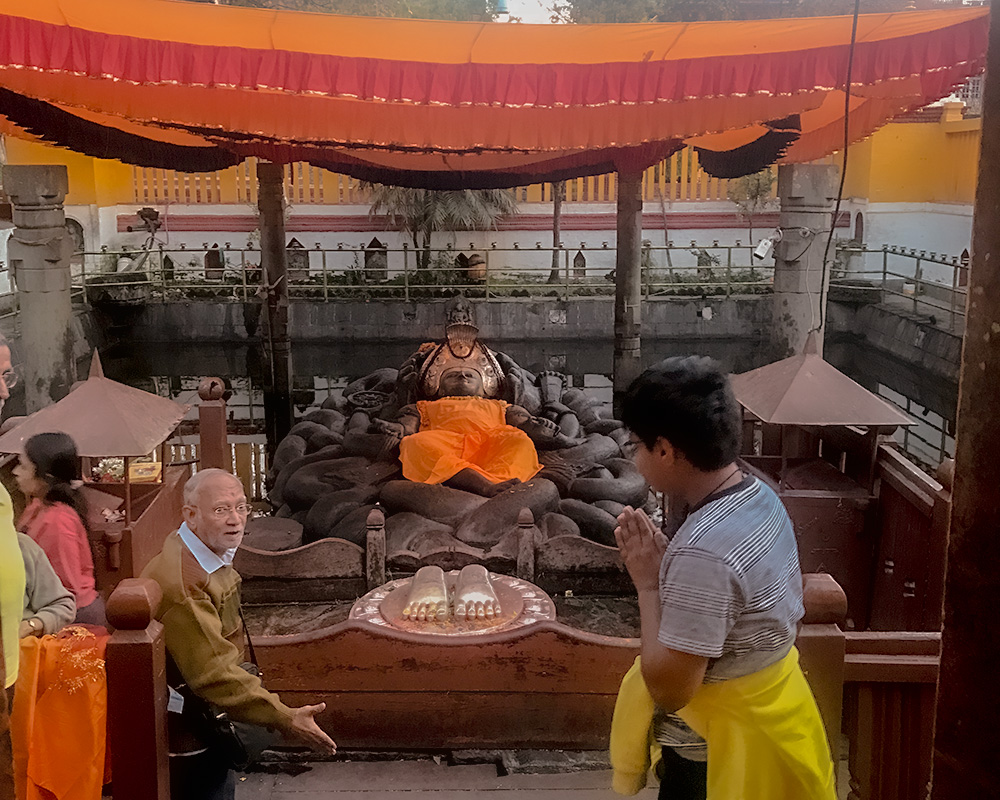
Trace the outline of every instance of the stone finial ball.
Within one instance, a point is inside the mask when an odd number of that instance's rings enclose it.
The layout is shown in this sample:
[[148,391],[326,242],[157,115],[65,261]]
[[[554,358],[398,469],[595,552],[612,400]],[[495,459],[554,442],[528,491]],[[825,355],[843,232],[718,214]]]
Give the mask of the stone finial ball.
[[198,395],[200,399],[206,401],[222,399],[225,392],[225,385],[222,379],[217,377],[205,377],[200,382],[198,388]]

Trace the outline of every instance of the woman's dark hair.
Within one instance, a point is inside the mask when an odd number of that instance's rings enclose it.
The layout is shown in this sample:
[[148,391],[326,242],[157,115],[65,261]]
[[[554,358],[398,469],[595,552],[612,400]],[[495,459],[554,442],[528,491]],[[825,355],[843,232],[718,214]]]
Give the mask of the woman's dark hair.
[[49,488],[41,499],[44,504],[49,505],[59,502],[67,504],[76,511],[85,528],[87,527],[87,503],[72,483],[80,479],[80,462],[75,443],[71,437],[64,433],[52,432],[37,434],[31,437],[24,443],[24,452],[35,468],[36,476],[45,482]]
[[690,356],[668,358],[643,372],[629,387],[623,399],[621,420],[650,450],[660,436],[666,440],[696,468],[705,472],[720,469],[733,462],[741,451],[742,413],[733,393],[727,376],[718,363],[707,357]]

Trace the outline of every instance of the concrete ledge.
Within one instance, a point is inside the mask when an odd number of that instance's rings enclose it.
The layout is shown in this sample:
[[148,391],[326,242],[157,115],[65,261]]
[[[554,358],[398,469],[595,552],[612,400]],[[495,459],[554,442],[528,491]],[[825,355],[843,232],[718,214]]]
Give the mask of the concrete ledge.
[[[377,341],[439,338],[442,334],[447,300],[409,301],[322,301],[292,300],[290,308],[290,332],[294,341]],[[564,300],[553,298],[514,298],[472,302],[483,337],[488,340],[559,339],[611,340],[613,329],[613,297]],[[653,338],[747,338],[758,339],[765,335],[771,320],[772,298],[770,294],[723,297],[656,298],[644,301],[642,335]],[[127,327],[127,338],[139,342],[238,342],[250,339],[244,316],[255,309],[238,302],[186,301],[152,303],[134,311],[134,318],[114,321]]]

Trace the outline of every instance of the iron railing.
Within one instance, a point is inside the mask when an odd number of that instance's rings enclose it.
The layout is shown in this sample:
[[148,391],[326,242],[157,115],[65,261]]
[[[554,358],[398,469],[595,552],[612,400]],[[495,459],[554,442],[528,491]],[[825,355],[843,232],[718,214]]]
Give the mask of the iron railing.
[[[432,297],[458,290],[475,297],[559,296],[563,298],[614,295],[615,249],[604,242],[595,247],[582,243],[577,247],[543,247],[540,242],[533,246],[448,248],[419,251],[407,246],[375,249],[341,244],[338,248],[288,249],[289,296],[325,300],[359,298],[410,299]],[[257,294],[261,288],[260,250],[234,247],[157,248],[149,252],[139,269],[129,271],[132,262],[141,257],[136,251],[104,251],[79,255],[73,277],[75,287],[86,287],[90,299],[104,291],[147,293],[152,296],[207,297],[245,302]],[[773,268],[752,263],[752,249],[745,244],[721,245],[716,241],[707,245],[692,241],[689,245],[643,246],[643,294],[650,299],[675,295],[722,295],[769,292],[773,282]]]
[[930,318],[932,322],[953,331],[964,330],[964,324],[969,263],[967,258],[929,251],[885,245],[880,250],[846,244],[839,247],[836,262],[831,275],[831,285],[859,289],[858,279],[864,279],[873,291],[881,292],[881,301],[905,308],[915,314]]

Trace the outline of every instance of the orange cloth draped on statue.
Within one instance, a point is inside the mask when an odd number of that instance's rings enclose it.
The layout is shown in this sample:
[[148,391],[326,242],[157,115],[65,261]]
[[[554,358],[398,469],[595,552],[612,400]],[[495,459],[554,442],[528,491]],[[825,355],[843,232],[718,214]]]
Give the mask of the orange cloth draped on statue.
[[57,635],[22,639],[20,652],[21,664],[11,719],[18,800],[97,800],[105,783],[107,700],[104,654],[109,635],[101,629],[85,626],[70,626]]
[[534,476],[541,468],[534,445],[527,434],[505,423],[506,402],[478,397],[449,397],[433,401],[420,401],[416,404],[421,417],[421,430],[403,438],[400,447],[403,476],[412,481],[438,485],[464,469],[472,469],[495,484],[515,478],[525,481]]

